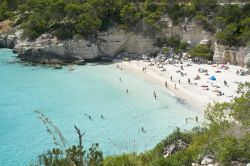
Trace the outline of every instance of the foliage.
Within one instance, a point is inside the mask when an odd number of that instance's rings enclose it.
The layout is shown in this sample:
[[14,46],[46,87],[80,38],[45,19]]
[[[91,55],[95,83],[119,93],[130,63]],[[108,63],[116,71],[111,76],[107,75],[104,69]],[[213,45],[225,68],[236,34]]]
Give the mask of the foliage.
[[59,146],[61,148],[54,148],[51,150],[47,151],[47,153],[42,154],[38,156],[38,160],[34,163],[29,164],[32,166],[82,166],[86,164],[90,166],[102,165],[103,158],[103,154],[101,150],[99,148],[99,144],[97,143],[92,144],[88,151],[84,150],[82,143],[82,138],[85,133],[82,134],[80,130],[75,126],[74,126],[79,137],[79,144],[78,146],[72,145],[74,146],[68,147],[67,141],[58,128],[52,121],[50,121],[48,117],[41,112],[36,110],[34,112],[36,113],[38,118],[39,118],[46,128],[48,133],[52,136],[53,144],[54,142],[55,146]]
[[202,44],[198,45],[190,50],[189,53],[191,56],[191,57],[195,58],[195,57],[203,59],[211,60],[213,55],[213,52],[210,46],[206,44]]
[[169,47],[174,49],[174,51],[178,53],[178,52],[182,52],[187,50],[189,45],[187,44],[189,43],[183,42],[182,43],[180,36],[176,35],[174,36],[163,38],[158,38],[156,42],[156,45],[159,47]]
[[179,0],[140,0],[138,1],[132,0],[65,0],[3,0],[0,3],[0,21],[12,17],[15,13],[19,18],[18,23],[21,23],[24,30],[24,37],[34,39],[46,32],[52,32],[61,39],[71,38],[75,35],[90,36],[108,28],[110,26],[117,24],[129,30],[135,30],[137,25],[142,22],[147,24],[150,29],[157,30],[161,30],[162,26],[161,21],[162,16],[166,16],[170,17],[175,25],[193,20],[196,20],[206,30],[216,34],[216,37],[219,43],[231,46],[244,46],[250,42],[249,18],[250,14],[250,3],[243,6],[233,5],[218,5],[216,0],[189,0],[185,1]]
[[131,27],[136,24],[139,20],[141,16],[141,12],[140,14],[136,9],[136,8],[135,4],[131,3],[126,4],[128,5],[124,5],[121,11],[121,17],[122,21],[126,24],[124,25],[127,25],[127,27]]

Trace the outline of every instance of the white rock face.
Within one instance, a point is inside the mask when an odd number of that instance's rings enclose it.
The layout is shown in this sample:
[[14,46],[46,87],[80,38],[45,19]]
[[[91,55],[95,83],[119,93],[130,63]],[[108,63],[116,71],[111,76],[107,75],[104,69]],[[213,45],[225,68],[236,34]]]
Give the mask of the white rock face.
[[215,45],[214,52],[213,60],[218,63],[226,63],[228,62],[232,64],[239,65],[248,65],[249,67],[250,55],[250,47],[246,47],[236,48],[233,49],[226,46],[220,45],[215,42],[214,47]]
[[123,30],[116,29],[112,29],[107,32],[103,33],[98,36],[99,42],[99,47],[101,51],[104,55],[113,56],[117,55],[118,53],[123,51],[142,55],[143,54],[147,55],[156,53],[156,52],[160,50],[158,49],[153,46],[154,40],[149,37],[145,37],[139,34],[136,34],[131,32],[127,32]]
[[[248,53],[245,58],[244,63],[249,69],[250,67],[250,53]],[[250,164],[248,165],[250,166]]]
[[47,34],[42,35],[34,41],[21,40],[19,36],[18,39],[13,50],[20,55],[18,56],[25,60],[36,62],[46,59],[58,59],[67,62],[72,62],[76,60],[86,59],[84,60],[94,59],[103,56],[108,56],[113,57],[121,52],[126,52],[141,55],[143,54],[146,55],[157,53],[160,49],[153,46],[154,40],[149,37],[145,37],[142,35],[124,31],[114,28],[106,32],[98,35],[98,36],[94,43],[84,39],[78,40],[79,39],[59,41],[56,37],[51,35]]

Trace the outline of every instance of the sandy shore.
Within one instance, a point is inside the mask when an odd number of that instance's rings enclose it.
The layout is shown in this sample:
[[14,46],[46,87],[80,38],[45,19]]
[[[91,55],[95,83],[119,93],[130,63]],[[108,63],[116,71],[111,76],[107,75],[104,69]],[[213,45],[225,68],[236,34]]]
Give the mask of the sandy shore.
[[[195,107],[199,109],[203,109],[208,103],[217,102],[229,102],[233,97],[237,96],[236,91],[238,87],[238,83],[242,83],[250,81],[250,76],[241,76],[236,74],[237,70],[243,69],[240,66],[226,65],[230,68],[226,69],[220,65],[218,66],[202,64],[203,65],[195,64],[191,64],[191,66],[184,65],[178,64],[174,65],[170,64],[164,65],[163,67],[167,71],[160,71],[163,70],[156,65],[150,66],[150,62],[136,61],[132,61],[128,62],[124,61],[121,62],[117,61],[114,65],[121,67],[125,70],[129,71],[133,73],[157,84],[165,88],[170,92],[175,94],[178,97],[185,100],[190,104]],[[208,74],[201,73],[197,70],[200,68],[206,69]],[[208,79],[213,76],[217,79],[214,81]],[[195,80],[194,78],[199,74],[200,80]],[[145,66],[147,71],[141,71]],[[184,75],[183,76],[177,71],[181,71]],[[218,95],[219,90],[223,95]],[[227,85],[223,84],[226,80]],[[182,71],[181,66],[184,66]],[[188,79],[191,79],[189,84]],[[166,87],[165,83],[167,83],[167,89]]]

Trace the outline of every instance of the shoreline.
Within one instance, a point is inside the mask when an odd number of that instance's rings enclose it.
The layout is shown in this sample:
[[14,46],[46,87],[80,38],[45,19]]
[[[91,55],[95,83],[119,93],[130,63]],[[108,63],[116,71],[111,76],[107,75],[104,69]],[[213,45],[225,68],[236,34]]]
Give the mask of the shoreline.
[[[203,111],[206,106],[210,103],[217,102],[230,102],[230,100],[238,94],[236,92],[238,85],[236,82],[240,82],[244,83],[250,80],[250,75],[245,76],[241,76],[233,75],[236,71],[241,69],[241,66],[237,66],[229,65],[229,70],[220,69],[221,73],[216,73],[217,67],[210,65],[202,64],[200,65],[196,64],[192,64],[192,66],[184,67],[185,76],[182,76],[177,72],[181,66],[185,65],[178,64],[168,64],[163,66],[166,71],[162,71],[156,66],[158,65],[149,66],[149,62],[144,62],[140,60],[139,61],[135,60],[129,62],[125,61],[115,61],[113,65],[121,67],[126,70],[136,75],[154,83],[164,88],[171,94],[185,101],[192,106]],[[206,76],[198,72],[198,68],[206,68],[210,74]],[[221,77],[224,78],[219,80],[213,81],[209,80],[209,76],[216,75],[215,77]],[[224,95],[218,96],[216,92],[214,92],[219,90],[222,91]],[[194,77],[199,74],[201,78],[200,80],[194,80]],[[229,86],[225,86],[223,82],[227,80]],[[143,68],[146,68],[146,71],[142,72]],[[188,79],[190,79],[192,83],[188,83]],[[167,82],[167,87],[166,89],[165,82]],[[170,77],[172,76],[172,82]],[[174,88],[176,84],[176,89]]]

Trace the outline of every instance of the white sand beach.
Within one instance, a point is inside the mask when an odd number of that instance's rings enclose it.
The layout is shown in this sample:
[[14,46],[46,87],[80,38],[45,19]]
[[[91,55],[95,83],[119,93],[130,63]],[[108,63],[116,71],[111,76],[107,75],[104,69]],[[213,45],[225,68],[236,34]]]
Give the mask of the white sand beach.
[[[190,104],[197,108],[202,109],[209,103],[216,102],[229,102],[233,97],[237,96],[237,92],[238,84],[250,81],[250,75],[242,76],[236,73],[241,70],[248,70],[239,66],[228,65],[224,66],[223,65],[191,64],[191,66],[183,64],[169,64],[161,66],[161,68],[156,64],[149,66],[150,62],[138,61],[133,60],[129,62],[125,61],[119,62],[119,61],[114,64],[115,65],[123,68],[123,70],[127,70],[145,78],[161,86],[166,87],[165,83],[167,83],[167,90],[175,95],[180,98],[186,100]],[[199,67],[207,71],[207,73],[198,71]],[[210,80],[210,76],[214,76],[217,80]],[[199,74],[200,79],[196,80],[194,79]],[[146,71],[142,71],[144,67],[146,67]],[[191,79],[189,84],[188,79]],[[183,74],[179,73],[180,70]],[[167,71],[162,71],[164,69]],[[181,68],[182,65],[183,71]]]

